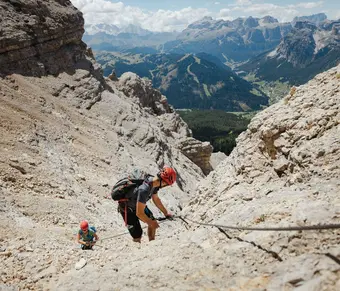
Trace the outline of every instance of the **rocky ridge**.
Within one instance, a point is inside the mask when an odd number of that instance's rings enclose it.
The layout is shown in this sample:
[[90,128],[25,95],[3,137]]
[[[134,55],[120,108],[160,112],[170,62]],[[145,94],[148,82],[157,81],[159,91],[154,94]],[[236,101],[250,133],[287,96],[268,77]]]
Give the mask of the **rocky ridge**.
[[[309,225],[332,223],[339,223],[340,162],[340,66],[339,66],[317,76],[307,84],[296,88],[281,101],[256,115],[248,126],[248,130],[240,135],[237,141],[237,146],[229,157],[220,163],[214,171],[200,185],[197,196],[184,211],[195,220],[223,225],[266,227],[272,226]],[[292,289],[337,290],[340,285],[340,268],[339,264],[340,250],[338,243],[339,230],[302,232],[266,232],[221,230],[229,240],[224,246],[226,254],[237,250],[237,257],[242,258],[246,256],[248,269],[246,273],[250,272],[265,285],[267,290]],[[246,255],[249,241],[256,248],[263,250],[272,261],[255,262]],[[202,246],[207,243],[217,249],[223,248],[223,244],[211,242],[211,230],[199,230]],[[329,253],[335,257],[334,261],[325,255]],[[245,272],[240,267],[239,272]]]
[[292,20],[292,25],[294,26],[296,22],[301,21],[306,22],[310,22],[315,24],[318,25],[328,19],[325,13],[319,13],[314,15],[306,16],[294,17],[293,22]]
[[330,29],[323,29],[311,23],[298,21],[295,25],[293,31],[283,38],[279,46],[276,48],[276,53],[280,59],[285,59],[295,67],[300,68],[305,67],[313,62],[317,58],[333,51],[340,52],[340,40],[337,28],[339,28],[340,24],[335,21]]

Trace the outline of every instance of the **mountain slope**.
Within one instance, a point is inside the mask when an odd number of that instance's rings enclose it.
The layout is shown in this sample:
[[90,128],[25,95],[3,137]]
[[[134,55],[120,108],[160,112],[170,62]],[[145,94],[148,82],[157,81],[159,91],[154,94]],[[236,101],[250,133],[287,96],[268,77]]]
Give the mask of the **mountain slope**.
[[113,69],[118,76],[127,71],[131,71],[143,77],[147,77],[152,81],[153,85],[161,91],[176,108],[186,108],[219,109],[233,111],[245,111],[258,109],[267,104],[267,97],[261,92],[256,90],[247,82],[239,77],[213,57],[205,54],[193,55],[162,54],[146,55],[122,54],[103,52],[96,52],[96,58],[103,66],[104,70],[104,74],[108,75]]
[[156,241],[136,247],[122,237],[101,243],[109,249],[101,249],[88,256],[88,264],[81,272],[71,269],[59,276],[56,285],[59,290],[81,290],[85,284],[89,289],[98,288],[109,291],[113,282],[118,289],[144,289],[181,290],[204,289],[231,290],[312,290],[328,290],[335,291],[339,289],[340,269],[338,262],[340,251],[338,240],[340,233],[339,229],[316,231],[267,232],[245,231],[194,225],[190,220],[242,227],[285,227],[293,225],[311,225],[331,223],[339,223],[339,145],[339,112],[340,100],[338,96],[340,66],[318,76],[308,84],[297,88],[296,94],[263,111],[254,118],[247,131],[239,138],[237,147],[230,156],[219,164],[216,170],[201,182],[194,197],[181,214],[189,225],[184,224],[181,220],[162,224]]
[[274,81],[276,80],[287,81],[291,84],[301,84],[312,78],[317,74],[321,72],[337,65],[340,60],[340,22],[335,21],[324,23],[318,27],[311,23],[305,22],[297,22],[293,30],[283,38],[280,44],[275,50],[258,56],[251,60],[247,63],[238,67],[239,70],[254,73],[257,78],[268,81]]

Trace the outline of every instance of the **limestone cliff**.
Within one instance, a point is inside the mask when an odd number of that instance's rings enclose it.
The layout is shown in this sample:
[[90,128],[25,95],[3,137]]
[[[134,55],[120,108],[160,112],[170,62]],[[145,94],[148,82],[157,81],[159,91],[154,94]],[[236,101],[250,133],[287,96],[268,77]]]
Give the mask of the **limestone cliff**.
[[[298,87],[281,101],[258,114],[253,118],[246,131],[239,136],[236,147],[228,158],[222,161],[212,173],[200,185],[197,196],[186,209],[188,216],[199,221],[243,227],[275,227],[294,225],[314,225],[332,223],[339,223],[340,205],[339,194],[340,190],[340,66],[339,66],[317,76],[305,85]],[[200,246],[208,244],[217,249],[224,248],[226,257],[233,256],[233,272],[247,274],[249,286],[258,285],[268,290],[297,289],[306,290],[312,288],[316,290],[337,290],[340,285],[339,260],[340,250],[338,242],[340,230],[289,232],[267,232],[223,230],[227,241],[217,241],[211,238],[211,230],[200,229]],[[252,248],[255,253],[264,252],[262,258],[250,253]],[[231,265],[228,259],[222,265]],[[335,260],[330,259],[327,254],[333,255]],[[235,289],[241,288],[240,281]]]
[[0,66],[2,72],[14,72],[25,74],[38,76],[46,74],[56,74],[62,69],[72,68],[79,59],[83,58],[86,45],[81,40],[84,30],[84,21],[81,12],[74,8],[69,0],[12,0],[6,1],[2,0],[0,3],[1,34],[0,41]]

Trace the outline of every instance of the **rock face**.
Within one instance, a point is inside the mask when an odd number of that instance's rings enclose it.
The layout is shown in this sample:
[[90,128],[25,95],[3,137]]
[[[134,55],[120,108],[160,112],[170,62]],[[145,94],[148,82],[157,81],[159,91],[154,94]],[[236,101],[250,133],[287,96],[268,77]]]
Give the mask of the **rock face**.
[[212,153],[210,161],[210,163],[213,169],[215,169],[221,161],[222,162],[226,157],[227,159],[227,155],[225,153],[221,152],[215,152],[217,153]]
[[83,58],[85,45],[81,40],[84,30],[83,28],[84,22],[81,12],[74,8],[69,0],[10,0],[8,1],[0,0],[0,16],[1,22],[0,35],[0,66],[2,72],[14,72],[37,76],[48,74],[55,74],[62,70],[72,67],[79,59]]
[[[339,223],[340,131],[340,66],[339,66],[317,76],[307,84],[299,87],[283,100],[255,116],[249,125],[248,130],[239,136],[236,147],[229,157],[222,161],[200,186],[198,195],[185,210],[190,218],[200,221],[225,225],[263,227],[273,226],[308,225]],[[339,230],[331,230],[321,233],[317,231],[305,232],[261,232],[224,230],[229,243],[211,242],[211,231],[202,229],[200,233],[201,246],[207,244],[216,249],[226,248],[225,255],[238,253],[237,257],[242,258],[246,252],[247,266],[252,266],[244,272],[241,265],[234,264],[236,274],[242,271],[243,276],[255,278],[262,274],[260,280],[267,290],[279,290],[289,285],[328,290],[337,290],[335,286],[340,279],[339,274],[340,266],[330,259],[323,259],[328,252],[339,259],[340,248],[336,241],[340,233]],[[260,262],[250,259],[247,246],[249,242],[267,252],[267,258]],[[310,263],[318,261],[323,263],[312,268]],[[264,270],[271,271],[263,278]]]
[[152,87],[151,81],[141,78],[135,74],[130,72],[127,72],[122,75],[119,80],[119,85],[121,89],[125,94],[125,95],[133,97],[138,96],[139,101],[142,107],[150,107],[155,114],[160,115],[166,113],[174,113],[173,108],[168,105],[166,97]]
[[313,59],[315,52],[316,44],[313,36],[315,31],[318,28],[312,24],[304,22],[297,22],[295,25],[295,30],[293,30],[291,34],[287,35],[280,44],[277,49],[277,54],[285,59],[295,67],[304,67],[311,63]]
[[197,165],[202,169],[203,173],[207,175],[208,174],[212,171],[212,167],[210,163],[210,159],[212,154],[213,148],[209,142],[201,142],[193,138],[185,138],[184,140],[180,140],[178,143],[178,147],[183,153],[186,156]]
[[[201,142],[191,137],[192,133],[188,127],[174,110],[167,102],[166,97],[152,87],[151,81],[141,78],[133,73],[129,72],[122,75],[119,80],[119,87],[125,95],[134,98],[134,100],[147,110],[148,108],[152,114],[161,115],[168,113],[174,117],[169,119],[167,123],[163,123],[163,128],[165,133],[172,136],[177,132],[180,132],[186,136],[176,143],[176,147],[187,157],[193,162],[200,167],[204,174],[208,175],[212,168],[210,164],[210,160],[213,148],[209,142]],[[181,136],[177,134],[177,138]]]

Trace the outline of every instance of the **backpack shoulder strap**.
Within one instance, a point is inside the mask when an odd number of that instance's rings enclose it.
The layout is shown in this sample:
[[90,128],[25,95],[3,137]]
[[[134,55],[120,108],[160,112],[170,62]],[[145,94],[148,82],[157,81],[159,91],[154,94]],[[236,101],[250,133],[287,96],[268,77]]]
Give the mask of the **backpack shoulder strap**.
[[139,186],[140,185],[146,180],[144,179],[130,179],[130,182],[135,184]]

